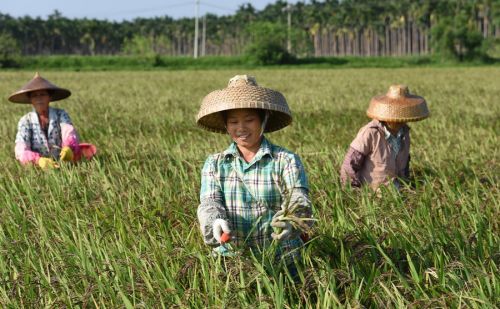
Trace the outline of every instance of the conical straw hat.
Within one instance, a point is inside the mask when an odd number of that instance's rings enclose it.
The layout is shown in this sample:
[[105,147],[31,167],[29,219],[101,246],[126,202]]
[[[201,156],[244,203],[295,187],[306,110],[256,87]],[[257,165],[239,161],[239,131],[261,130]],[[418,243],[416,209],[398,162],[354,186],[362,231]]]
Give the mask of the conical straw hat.
[[368,117],[382,121],[405,122],[418,121],[423,119],[429,117],[429,111],[425,99],[422,97],[410,94],[407,86],[403,85],[391,85],[386,95],[380,95],[372,98],[367,111]]
[[227,88],[209,93],[203,100],[197,118],[197,124],[201,127],[207,130],[220,133],[226,133],[224,120],[220,112],[233,109],[250,108],[261,109],[270,111],[268,121],[264,132],[273,132],[285,127],[292,122],[292,115],[285,98],[280,92],[258,86],[254,77],[246,75],[238,75],[230,79]]
[[51,97],[51,101],[55,101],[67,98],[71,95],[70,91],[66,89],[58,87],[47,80],[41,77],[37,71],[34,78],[20,89],[9,96],[9,101],[16,103],[31,103],[28,93],[33,91],[40,90],[46,90],[50,91]]

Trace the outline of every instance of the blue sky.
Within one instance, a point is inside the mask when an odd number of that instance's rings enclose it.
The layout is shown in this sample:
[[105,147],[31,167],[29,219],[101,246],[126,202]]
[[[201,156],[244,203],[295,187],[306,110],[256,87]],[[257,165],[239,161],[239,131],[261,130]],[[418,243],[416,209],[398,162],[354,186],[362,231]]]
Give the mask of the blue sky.
[[[148,17],[168,15],[175,18],[184,17],[192,17],[195,13],[195,9],[194,0],[94,0],[0,0],[0,13],[7,14],[16,17],[28,15],[34,17],[38,16],[45,18],[56,9],[62,13],[64,17],[75,18],[92,18],[114,20],[119,21],[125,19],[129,20],[139,17]],[[241,4],[250,3],[258,9],[264,8],[267,4],[276,2],[273,0],[200,0],[200,15],[208,12],[219,15],[225,15],[233,13]],[[295,3],[299,0],[290,0],[289,3]]]

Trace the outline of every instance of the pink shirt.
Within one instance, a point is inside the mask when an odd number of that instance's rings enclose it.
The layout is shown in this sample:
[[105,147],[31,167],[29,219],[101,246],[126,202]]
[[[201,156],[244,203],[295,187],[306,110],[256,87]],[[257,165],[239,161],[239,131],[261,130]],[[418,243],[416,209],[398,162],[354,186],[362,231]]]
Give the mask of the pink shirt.
[[[344,183],[349,179],[354,179],[353,183],[358,184],[368,183],[371,187],[375,189],[382,184],[390,184],[397,178],[406,178],[410,155],[410,142],[409,127],[405,125],[403,128],[403,133],[400,151],[395,155],[390,143],[386,140],[384,128],[381,122],[377,120],[373,120],[360,129],[356,137],[350,145],[351,148],[346,156],[341,171],[341,176]],[[352,169],[350,161],[357,161],[362,163]],[[352,160],[355,155],[364,157],[363,160]]]

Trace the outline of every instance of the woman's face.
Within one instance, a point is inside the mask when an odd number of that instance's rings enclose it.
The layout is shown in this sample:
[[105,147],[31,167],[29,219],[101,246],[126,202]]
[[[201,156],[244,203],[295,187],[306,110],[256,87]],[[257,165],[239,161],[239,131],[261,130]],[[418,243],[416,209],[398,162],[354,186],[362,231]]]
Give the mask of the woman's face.
[[393,132],[393,133],[397,133],[399,131],[401,127],[403,127],[405,123],[403,122],[385,122],[385,123],[389,130]]
[[50,100],[50,96],[47,90],[37,90],[29,93],[30,100],[33,106],[36,107],[48,107]]
[[247,148],[248,149],[258,148],[260,146],[261,130],[261,120],[257,111],[253,109],[236,109],[234,110],[229,110],[226,115],[226,127],[227,131],[233,140],[238,146]]

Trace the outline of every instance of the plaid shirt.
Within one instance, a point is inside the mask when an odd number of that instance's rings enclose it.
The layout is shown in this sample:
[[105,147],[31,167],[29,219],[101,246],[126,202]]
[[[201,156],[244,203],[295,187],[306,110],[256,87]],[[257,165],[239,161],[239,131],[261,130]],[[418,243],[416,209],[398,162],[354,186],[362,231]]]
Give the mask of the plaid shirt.
[[[247,163],[240,155],[234,141],[224,152],[208,156],[203,168],[202,175],[200,199],[201,203],[198,208],[198,216],[205,243],[214,245],[218,244],[213,237],[212,228],[213,221],[219,217],[229,222],[232,233],[232,243],[237,247],[245,246],[253,249],[264,248],[272,242],[271,234],[273,230],[270,223],[274,214],[282,208],[282,203],[290,197],[291,204],[298,201],[300,206],[298,212],[301,217],[311,217],[311,206],[308,196],[308,185],[305,172],[299,157],[295,154],[281,147],[271,144],[267,139],[263,138],[260,148],[251,162]],[[296,236],[289,240],[281,242],[281,252],[287,252],[300,247],[303,243],[297,232]],[[298,250],[294,250],[286,256],[294,257],[298,255]]]

